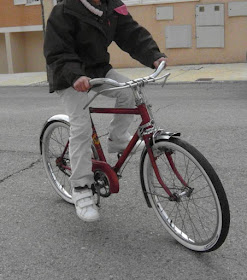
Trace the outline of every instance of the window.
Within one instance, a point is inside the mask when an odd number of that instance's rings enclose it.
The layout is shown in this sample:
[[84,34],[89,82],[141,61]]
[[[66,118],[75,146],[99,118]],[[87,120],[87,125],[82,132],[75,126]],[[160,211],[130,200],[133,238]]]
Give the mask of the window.
[[26,0],[14,0],[14,5],[21,5],[26,4]]
[[123,0],[123,1],[127,6],[140,5],[153,4],[168,3],[185,2],[200,1],[198,0]]
[[14,0],[14,5],[37,5],[41,4],[40,1],[41,0]]
[[39,5],[40,4],[40,0],[26,0],[26,5]]

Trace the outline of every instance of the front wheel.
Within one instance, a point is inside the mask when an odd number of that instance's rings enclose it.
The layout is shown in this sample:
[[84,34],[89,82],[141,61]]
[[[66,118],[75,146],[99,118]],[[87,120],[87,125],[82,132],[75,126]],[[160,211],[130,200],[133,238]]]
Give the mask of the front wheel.
[[222,185],[216,173],[210,164],[199,151],[183,140],[176,138],[172,138],[169,140],[161,140],[152,147],[159,172],[163,181],[177,199],[172,201],[158,181],[155,174],[147,152],[143,153],[141,162],[140,173],[142,186],[147,197],[155,213],[168,232],[180,243],[191,250],[203,252],[212,251],[220,247],[224,242],[228,233],[230,221],[230,216],[229,207],[226,195]]

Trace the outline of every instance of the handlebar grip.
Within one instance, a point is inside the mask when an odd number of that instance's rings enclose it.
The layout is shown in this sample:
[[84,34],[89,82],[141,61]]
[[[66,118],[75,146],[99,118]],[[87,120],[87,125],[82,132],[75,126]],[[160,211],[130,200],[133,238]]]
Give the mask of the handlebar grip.
[[157,69],[154,73],[150,75],[151,78],[155,78],[162,72],[166,65],[166,62],[164,61],[162,61],[159,65]]
[[89,82],[90,85],[93,86],[101,85],[106,84],[117,87],[123,86],[126,84],[124,83],[118,83],[117,81],[107,78],[94,78],[96,79],[91,79]]

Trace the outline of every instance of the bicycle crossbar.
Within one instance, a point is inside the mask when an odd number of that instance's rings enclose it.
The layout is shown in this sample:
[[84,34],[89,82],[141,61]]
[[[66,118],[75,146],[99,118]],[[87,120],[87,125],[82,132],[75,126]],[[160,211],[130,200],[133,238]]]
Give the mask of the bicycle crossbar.
[[94,113],[109,114],[133,114],[140,115],[140,110],[137,108],[95,108],[89,107],[90,113]]

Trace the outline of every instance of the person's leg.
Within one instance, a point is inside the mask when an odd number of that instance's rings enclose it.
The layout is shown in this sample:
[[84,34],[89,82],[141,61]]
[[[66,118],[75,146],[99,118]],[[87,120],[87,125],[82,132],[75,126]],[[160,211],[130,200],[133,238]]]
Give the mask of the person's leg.
[[69,116],[70,126],[70,142],[69,147],[70,161],[72,170],[72,174],[70,180],[72,188],[87,185],[91,186],[94,181],[92,169],[91,154],[91,134],[92,136],[90,118],[88,109],[83,111],[83,107],[86,103],[88,99],[88,95],[89,94],[75,91],[73,88],[69,88],[59,92],[65,109],[65,113]]
[[[133,121],[134,117],[134,115],[116,115],[118,114],[114,115],[112,121],[110,122],[109,133],[109,138],[115,141],[128,142],[131,136],[129,132],[128,131],[129,127]],[[125,89],[120,90],[116,89],[115,91],[109,93],[106,93],[107,96],[116,98],[115,108],[134,108],[135,106],[135,102],[133,94],[131,89]],[[106,77],[117,81],[121,83],[129,81],[129,78],[125,77],[112,69],[107,73]]]
[[92,171],[91,150],[91,137],[92,133],[91,128],[91,122],[88,108],[85,110],[82,109],[88,100],[88,93],[78,92],[71,88],[69,88],[58,92],[61,98],[67,115],[69,116],[70,126],[70,139],[69,150],[72,173],[70,180],[72,191],[72,199],[76,207],[77,214],[82,220],[89,221],[97,220],[99,216],[97,208],[94,203],[91,189],[91,186],[94,182],[94,175]]
[[[126,147],[130,140],[132,136],[128,131],[130,125],[134,119],[134,115],[120,114],[115,114],[111,122],[110,121],[108,144],[108,153],[115,153],[123,151]],[[116,89],[116,90],[104,93],[102,94],[108,97],[116,98],[115,108],[135,108],[135,103],[134,96],[130,88],[124,89]],[[117,81],[121,83],[129,81],[129,78],[125,77],[112,69],[106,74],[106,77]],[[143,148],[145,142],[138,141],[136,147],[133,151],[134,153],[138,150]],[[95,89],[95,91],[99,91],[103,89],[111,88],[112,86],[107,85],[103,85]]]

